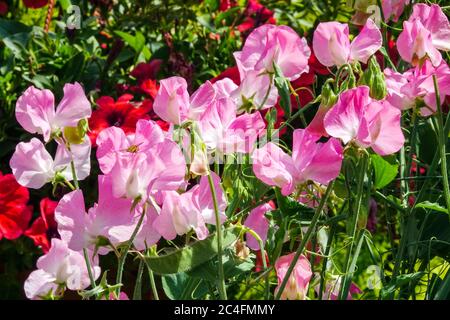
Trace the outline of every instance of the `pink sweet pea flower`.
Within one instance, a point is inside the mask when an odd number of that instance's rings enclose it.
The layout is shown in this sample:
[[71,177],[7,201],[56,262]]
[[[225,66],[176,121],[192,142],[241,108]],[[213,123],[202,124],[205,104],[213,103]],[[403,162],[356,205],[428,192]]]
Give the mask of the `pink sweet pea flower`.
[[429,6],[423,3],[418,3],[413,6],[413,12],[408,21],[412,22],[417,20],[421,22],[425,29],[426,29],[431,33],[432,43],[435,48],[439,50],[448,51],[450,50],[450,25],[449,21],[447,17],[440,6],[436,4],[432,4]]
[[293,140],[293,151],[291,157],[274,144],[270,142],[254,152],[252,157],[253,163],[253,170],[257,178],[269,185],[280,187],[283,195],[288,195],[292,193],[296,186],[304,183],[310,180],[323,184],[327,184],[339,175],[343,157],[343,150],[341,144],[337,139],[331,138],[325,143],[317,143],[320,136],[312,134],[304,129],[298,129],[294,131]]
[[[305,256],[301,255],[298,260],[290,276],[286,286],[282,294],[281,295],[281,299],[286,300],[304,300],[307,298],[307,294],[310,280],[312,276],[311,266],[309,261]],[[277,274],[278,282],[278,286],[275,290],[275,294],[279,290],[279,286],[280,286],[294,257],[295,253],[292,253],[287,255],[282,256],[276,261],[275,265],[275,269]]]
[[[322,296],[322,300],[338,300],[342,277],[336,276],[332,276],[332,278],[328,281],[326,281],[325,288]],[[354,295],[363,293],[360,289],[356,284],[352,283],[350,285],[349,292],[347,296],[346,300],[352,300]],[[320,284],[315,287],[315,292],[319,293],[320,288]]]
[[289,27],[265,24],[252,31],[246,40],[242,51],[238,52],[241,76],[243,78],[242,72],[246,73],[251,70],[261,73],[267,72],[274,73],[273,63],[277,64],[280,68],[284,76],[291,81],[298,79],[302,73],[306,73],[309,71],[308,60],[311,53],[305,38],[300,38],[296,32]]
[[[274,209],[273,204],[265,203],[253,209],[245,220],[244,225],[249,228],[256,232],[261,239],[264,244],[267,239],[267,235],[269,228],[269,220],[265,217],[265,213],[272,211]],[[260,250],[260,246],[258,242],[254,236],[247,232],[246,237],[246,243],[249,248],[256,251]]]
[[30,142],[20,142],[16,147],[16,149],[10,161],[10,166],[16,179],[20,184],[29,188],[38,189],[47,183],[52,181],[56,173],[62,174],[69,182],[73,180],[71,168],[70,164],[73,158],[75,166],[77,177],[80,181],[84,179],[90,174],[90,160],[91,144],[87,137],[82,144],[76,145],[71,145],[71,151],[62,143],[58,141],[58,146],[54,160],[45,148],[42,142],[36,138],[32,138]]
[[434,67],[430,61],[426,61],[423,65],[409,70],[402,74],[393,71],[389,69],[384,70],[388,93],[386,100],[394,106],[401,110],[412,108],[415,104],[417,99],[423,99],[425,106],[421,108],[421,115],[426,116],[431,115],[437,110],[433,76],[436,75],[439,91],[441,98],[441,104],[445,103],[445,97],[450,95],[450,69],[444,60],[438,67]]
[[[37,264],[38,270],[33,271],[25,282],[24,288],[27,298],[32,299],[39,299],[48,295],[48,294],[57,295],[61,286],[66,286],[71,290],[82,290],[88,287],[90,283],[88,272],[84,258],[82,254],[76,251],[70,250],[65,242],[53,237],[51,247],[48,253],[38,259]],[[93,260],[91,263],[94,278],[97,279],[100,274],[100,268]]]
[[247,153],[251,152],[256,141],[259,136],[265,128],[265,124],[261,115],[258,111],[251,114],[245,113],[237,117],[235,106],[230,99],[223,98],[215,101],[207,111],[198,124],[201,135],[208,149],[214,150],[220,154],[231,154],[236,152]]
[[171,77],[160,81],[160,87],[153,103],[153,110],[163,120],[173,124],[179,125],[188,120],[197,120],[204,112],[214,98],[215,94],[215,91],[212,85],[209,81],[205,82],[190,98],[187,89],[187,83],[185,79],[180,77]]
[[[215,225],[214,204],[207,176],[202,176],[199,184],[181,195],[175,192],[166,192],[160,215],[155,218],[153,226],[165,239],[172,240],[178,235],[186,234],[191,228],[196,232],[198,239],[203,240],[208,236],[208,230],[205,225],[206,223]],[[226,220],[225,211],[227,204],[225,195],[220,185],[220,177],[213,172],[211,172],[217,197],[220,217],[222,223]]]
[[98,150],[97,155],[101,170],[106,174],[110,174],[113,178],[113,194],[117,197],[127,197],[131,199],[141,198],[145,199],[152,190],[176,190],[184,183],[185,167],[184,157],[178,145],[166,137],[159,126],[151,120],[138,120],[135,136],[126,136],[120,128],[107,128],[100,133],[97,139]]
[[[55,210],[55,219],[58,224],[58,231],[63,241],[67,244],[69,248],[76,251],[80,251],[84,248],[94,249],[100,237],[107,238],[114,246],[129,240],[137,222],[140,214],[136,211],[132,212],[132,201],[128,199],[116,198],[112,195],[112,184],[111,177],[105,176],[99,176],[99,198],[97,203],[86,213],[84,197],[81,190],[76,190],[65,195],[60,201]],[[104,248],[98,252],[103,255],[110,251]]]
[[398,52],[403,60],[410,63],[415,66],[420,65],[422,60],[428,57],[434,66],[438,66],[442,60],[441,54],[433,44],[430,30],[424,27],[420,20],[415,20],[412,22],[404,21],[403,26],[403,30],[398,37],[397,44]]
[[374,22],[369,18],[358,36],[350,43],[349,36],[349,30],[348,25],[336,22],[330,22],[320,23],[314,32],[313,41],[313,49],[319,62],[328,67],[337,66],[339,67],[347,63],[358,61],[366,64],[368,60],[382,45],[382,36],[380,31]]
[[397,22],[402,13],[403,13],[405,5],[409,4],[410,0],[383,0],[382,2],[382,6],[383,14],[385,19],[385,23],[392,19],[392,21]]
[[386,101],[375,101],[369,97],[369,93],[370,89],[366,86],[359,86],[359,87],[347,90],[340,95],[338,101],[326,115],[324,119],[324,127],[329,135],[341,139],[345,145],[353,140],[358,146],[365,148],[370,147],[377,153],[381,155],[388,155],[396,152],[403,146],[404,138],[400,124],[400,120],[401,112]]
[[83,89],[79,83],[64,85],[64,96],[55,111],[54,102],[54,97],[51,91],[47,90],[40,90],[31,85],[18,99],[16,105],[16,116],[17,120],[25,130],[31,133],[38,133],[43,135],[46,142],[50,140],[52,134],[65,127],[76,127],[80,120],[90,117],[91,113],[91,105],[86,97]]

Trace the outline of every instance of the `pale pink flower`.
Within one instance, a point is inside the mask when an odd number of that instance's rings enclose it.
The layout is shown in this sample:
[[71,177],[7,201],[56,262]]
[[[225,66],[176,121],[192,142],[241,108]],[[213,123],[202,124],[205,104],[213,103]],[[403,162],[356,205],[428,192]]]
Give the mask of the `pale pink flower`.
[[[264,245],[267,239],[267,235],[269,228],[269,220],[265,217],[265,213],[272,211],[274,209],[273,204],[265,203],[251,210],[249,214],[244,223],[245,226],[253,230],[261,239]],[[246,233],[246,243],[249,248],[253,250],[260,250],[260,245],[254,236],[249,233]]]
[[[69,248],[76,251],[80,251],[84,248],[88,248],[94,250],[96,245],[102,238],[106,238],[115,246],[129,240],[138,220],[140,214],[136,210],[132,212],[132,201],[128,199],[117,198],[112,195],[112,184],[111,177],[105,176],[99,176],[99,198],[97,203],[86,213],[84,197],[81,190],[76,190],[65,195],[60,201],[55,210],[55,219],[58,224],[58,231],[63,241],[68,244]],[[111,249],[103,248],[98,252],[104,254],[108,253]]]
[[[48,253],[38,259],[37,264],[37,269],[31,273],[25,282],[24,288],[27,298],[32,299],[39,299],[50,294],[54,295],[58,293],[59,286],[65,286],[71,290],[83,290],[89,286],[90,282],[85,260],[82,254],[76,251],[69,249],[65,242],[53,237],[51,247]],[[100,276],[100,270],[95,261],[91,261],[92,271],[95,280]]]
[[52,133],[56,133],[65,127],[76,127],[80,120],[90,117],[91,113],[91,105],[86,97],[83,89],[79,83],[64,85],[64,96],[56,109],[54,105],[54,97],[51,91],[47,90],[40,90],[31,85],[18,99],[16,105],[16,116],[17,120],[25,130],[31,133],[38,133],[43,135],[46,142],[50,140]]
[[132,199],[141,198],[145,199],[152,190],[176,190],[184,183],[185,165],[184,157],[178,145],[165,136],[159,126],[154,121],[139,120],[137,124],[136,133],[128,138],[120,128],[107,128],[100,133],[97,139],[98,150],[97,155],[101,169],[106,174],[110,174],[113,178],[113,194],[117,197],[126,197]]
[[[205,224],[216,225],[214,209],[214,204],[207,176],[201,176],[200,183],[181,195],[176,192],[166,192],[160,214],[154,220],[153,226],[165,239],[172,240],[178,235],[182,235],[193,229],[196,233],[199,240],[205,239],[208,235],[208,230]],[[220,184],[220,177],[213,172],[210,172],[213,180],[217,198],[220,217],[222,223],[226,220],[225,211],[227,204],[225,195]]]
[[252,156],[253,164],[253,170],[257,178],[269,185],[280,187],[283,195],[288,195],[292,193],[296,186],[311,180],[325,185],[338,176],[340,171],[343,157],[343,150],[341,144],[337,139],[331,138],[325,143],[318,143],[320,136],[314,135],[304,129],[298,129],[294,131],[293,140],[293,151],[291,157],[274,144],[270,142],[254,152]]
[[313,48],[316,56],[320,63],[328,67],[337,66],[339,67],[347,63],[358,61],[366,64],[368,60],[382,45],[382,36],[380,31],[374,22],[369,18],[358,36],[356,36],[350,44],[348,25],[337,22],[328,22],[320,23],[314,32],[313,41]]
[[10,166],[16,179],[20,184],[29,188],[38,189],[42,187],[45,183],[51,182],[57,173],[61,175],[69,181],[73,181],[71,166],[71,161],[74,160],[75,170],[78,180],[83,180],[90,174],[90,158],[91,146],[90,141],[87,137],[82,144],[70,146],[70,152],[67,148],[66,145],[58,141],[58,146],[54,160],[41,141],[36,138],[32,138],[29,143],[21,142],[16,146],[16,149],[10,161]]
[[179,125],[188,120],[197,120],[203,113],[213,100],[215,95],[215,91],[211,83],[208,81],[201,85],[197,91],[190,97],[187,88],[187,84],[185,79],[180,77],[171,77],[160,81],[160,86],[153,105],[153,109],[160,118],[172,124]]
[[369,95],[370,89],[366,86],[359,86],[359,87],[347,90],[340,95],[338,101],[326,115],[324,119],[324,125],[327,132],[330,136],[338,138],[342,140],[344,144],[354,141],[357,145],[363,148],[371,147],[375,152],[381,155],[388,155],[396,152],[403,146],[404,138],[401,128],[400,122],[401,112],[386,101],[378,101],[371,99]]
[[[285,288],[281,295],[281,300],[306,300],[310,279],[311,281],[312,274],[310,262],[308,260],[305,256],[301,255],[297,261],[293,270],[289,278]],[[277,275],[278,281],[278,285],[274,292],[277,293],[281,284],[294,257],[295,253],[292,253],[287,255],[282,256],[277,260],[275,264],[275,268]]]
[[307,73],[309,70],[308,62],[311,52],[308,46],[305,38],[300,38],[296,32],[289,27],[285,26],[277,26],[269,24],[265,24],[253,30],[247,38],[241,52],[237,52],[242,80],[244,74],[251,70],[261,73],[266,72],[270,73],[274,72],[274,64],[279,66],[284,76],[291,81],[298,79],[302,73]]

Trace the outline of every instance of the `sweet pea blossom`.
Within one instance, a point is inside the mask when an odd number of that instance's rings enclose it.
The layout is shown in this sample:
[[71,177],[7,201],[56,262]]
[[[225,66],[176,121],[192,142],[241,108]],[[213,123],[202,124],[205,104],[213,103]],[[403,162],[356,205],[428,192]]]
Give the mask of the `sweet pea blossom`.
[[337,22],[328,22],[320,23],[314,32],[313,41],[313,49],[319,62],[328,67],[337,66],[339,67],[345,64],[359,61],[366,64],[368,60],[382,45],[382,36],[380,31],[372,19],[368,19],[365,25],[357,37],[350,43],[349,37],[349,29],[348,25]]
[[[297,261],[284,290],[281,295],[281,300],[306,300],[307,296],[306,296],[308,289],[310,280],[312,276],[311,266],[309,260],[305,256],[301,255]],[[275,268],[277,275],[278,281],[278,285],[275,290],[275,294],[279,289],[279,285],[280,286],[294,257],[295,253],[292,253],[287,255],[282,256],[277,260],[275,264]]]
[[97,153],[100,167],[104,174],[112,175],[113,194],[117,197],[127,197],[131,199],[146,198],[152,190],[176,190],[184,183],[185,167],[185,161],[182,152],[176,143],[165,137],[163,131],[153,120],[138,120],[136,127],[136,134],[126,136],[122,129],[114,127],[103,130],[99,135],[97,139],[98,148]]
[[425,106],[420,109],[422,115],[427,116],[433,113],[437,110],[436,99],[433,76],[436,76],[442,105],[445,101],[445,97],[450,95],[450,69],[444,60],[438,67],[434,67],[430,61],[425,61],[422,66],[418,66],[412,69],[408,70],[402,74],[394,71],[388,68],[384,70],[388,94],[386,100],[395,107],[401,110],[409,109],[413,107],[418,99],[423,100]]
[[[56,238],[52,238],[51,247],[48,253],[38,259],[37,264],[37,269],[31,273],[25,282],[24,288],[27,298],[32,299],[39,299],[49,295],[58,295],[58,291],[65,286],[71,290],[82,290],[88,287],[90,283],[87,267],[83,255],[79,252],[69,249],[65,242]],[[91,260],[92,272],[95,280],[100,276],[100,268]]]
[[230,99],[222,98],[215,101],[206,112],[198,124],[201,135],[208,149],[214,150],[221,154],[230,154],[235,152],[248,153],[252,150],[257,138],[265,128],[265,124],[261,114],[257,111],[251,114],[247,113],[237,116],[235,106]]
[[14,153],[10,161],[10,166],[16,179],[20,184],[29,188],[38,189],[47,183],[52,181],[57,173],[63,176],[67,181],[73,181],[71,166],[71,161],[73,160],[78,180],[83,180],[90,174],[90,160],[91,146],[89,138],[85,137],[83,144],[76,144],[70,145],[70,151],[64,143],[59,141],[55,157],[55,160],[46,149],[43,143],[36,138],[32,138],[29,142],[21,142],[17,145]]
[[355,88],[347,90],[340,95],[338,101],[325,116],[324,121],[324,125],[325,129],[330,136],[338,138],[342,140],[344,144],[354,141],[357,145],[363,148],[371,147],[375,152],[381,155],[388,155],[396,152],[403,146],[404,138],[401,128],[400,121],[401,114],[400,110],[394,107],[388,101],[378,101],[371,99],[369,95],[370,89],[366,86],[360,86]]
[[208,81],[201,85],[197,91],[190,97],[187,88],[187,83],[185,79],[180,77],[171,77],[160,81],[160,87],[154,101],[153,108],[154,112],[162,119],[172,124],[179,125],[188,120],[197,120],[204,112],[214,98],[215,92],[212,84]]
[[25,130],[31,133],[38,133],[43,135],[46,142],[50,140],[52,134],[57,132],[65,127],[76,127],[80,120],[90,117],[91,113],[91,106],[80,84],[76,82],[73,84],[65,84],[63,89],[64,95],[55,111],[53,93],[47,89],[41,90],[31,86],[21,95],[17,101],[15,110],[17,120]]
[[[256,232],[261,239],[264,244],[267,239],[267,235],[269,228],[269,220],[265,217],[265,213],[272,211],[274,209],[273,205],[269,203],[265,203],[251,210],[250,213],[246,219],[244,225],[249,228]],[[249,248],[253,250],[260,250],[260,245],[254,236],[247,232],[246,237],[246,243]]]
[[408,21],[403,22],[403,30],[400,34],[397,40],[397,45],[399,53],[402,59],[415,65],[420,65],[422,60],[428,57],[434,66],[438,66],[442,62],[442,57],[439,50],[446,51],[450,51],[450,24],[448,19],[439,6],[440,5],[433,4],[430,6],[421,3],[413,5],[413,12]]
[[288,195],[292,193],[297,186],[311,180],[323,184],[327,184],[338,176],[341,167],[343,156],[343,150],[339,140],[332,138],[325,143],[317,143],[320,137],[311,133],[304,129],[298,129],[294,131],[292,156],[290,156],[272,142],[268,143],[261,148],[254,151],[252,156],[253,164],[253,170],[257,178],[269,185],[280,187],[283,195]]
[[[214,204],[207,176],[201,176],[200,183],[181,195],[176,192],[166,192],[160,215],[155,218],[153,226],[166,240],[173,240],[177,235],[183,235],[192,229],[196,232],[198,239],[202,240],[206,238],[209,232],[205,224],[216,225],[214,210]],[[225,195],[220,184],[220,177],[211,171],[215,191],[217,196],[220,219],[222,223],[226,220],[225,211],[227,204]]]
[[243,47],[242,51],[235,52],[235,57],[238,63],[242,79],[248,71],[256,71],[260,73],[274,73],[274,63],[280,68],[284,76],[291,81],[298,79],[302,73],[307,73],[309,70],[308,61],[311,51],[308,46],[305,38],[300,38],[296,32],[287,26],[278,26],[266,24],[254,29],[247,38]]
[[384,17],[386,22],[387,22],[392,19],[392,21],[397,22],[402,13],[403,13],[405,5],[408,5],[410,2],[410,0],[382,0],[382,8]]
[[[108,176],[99,176],[98,182],[99,186],[99,198],[97,203],[86,213],[84,198],[82,190],[76,190],[65,195],[60,201],[55,210],[55,219],[58,224],[58,231],[63,241],[67,244],[69,248],[76,251],[80,251],[84,248],[95,249],[95,245],[99,242],[100,238],[107,238],[111,244],[116,245],[129,240],[139,217],[139,212],[131,210],[132,206],[132,201],[128,199],[114,197],[112,193],[112,178]],[[102,249],[98,253],[105,254],[110,250]]]

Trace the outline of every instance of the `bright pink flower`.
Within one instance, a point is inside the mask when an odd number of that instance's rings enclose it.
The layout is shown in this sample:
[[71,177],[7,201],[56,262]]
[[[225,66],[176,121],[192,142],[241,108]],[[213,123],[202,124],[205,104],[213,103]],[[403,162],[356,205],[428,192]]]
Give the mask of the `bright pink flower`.
[[[311,53],[305,38],[300,38],[296,32],[289,27],[266,24],[256,29],[250,34],[246,40],[242,51],[238,52],[239,59],[242,66],[241,71],[245,70],[245,72],[252,70],[257,71],[261,73],[265,71],[270,72],[274,72],[273,63],[277,64],[285,77],[292,81],[298,78],[303,73],[309,71],[308,60]],[[243,76],[241,73],[241,80]]]
[[192,120],[197,120],[204,112],[214,98],[215,92],[212,84],[208,81],[201,85],[197,91],[196,90],[190,98],[187,89],[187,83],[185,79],[180,77],[171,77],[160,81],[160,87],[156,96],[153,107],[156,114],[162,119],[170,123],[178,125],[189,119]]
[[380,31],[372,20],[368,19],[365,25],[358,36],[350,43],[349,36],[349,30],[348,25],[336,22],[330,22],[320,23],[314,32],[313,41],[313,49],[318,60],[325,66],[330,67],[335,65],[339,67],[347,63],[358,61],[366,64],[368,60],[382,45],[382,36]]
[[[286,300],[306,300],[306,296],[308,289],[310,280],[312,276],[311,266],[309,261],[305,256],[301,255],[296,263],[294,268],[291,274],[284,290],[281,295],[281,299]],[[276,261],[275,265],[275,269],[277,274],[278,282],[278,286],[280,286],[294,257],[295,253],[292,253],[287,255],[282,256]],[[275,292],[279,291],[279,287],[275,288]]]
[[424,27],[424,26],[420,20],[415,20],[411,22],[407,21],[403,21],[403,30],[398,37],[397,44],[398,51],[402,59],[414,65],[415,66],[420,65],[422,60],[428,57],[434,66],[438,66],[442,60],[441,54],[434,45],[432,40],[431,31]]
[[32,138],[28,143],[22,142],[17,145],[14,153],[10,161],[10,166],[16,179],[20,184],[29,188],[38,189],[42,187],[45,183],[52,181],[56,173],[60,173],[69,181],[73,180],[71,168],[70,164],[73,158],[75,166],[77,177],[80,181],[84,179],[90,174],[90,154],[91,148],[90,141],[87,137],[82,144],[76,145],[71,145],[71,152],[63,143],[58,143],[58,147],[56,152],[55,161],[45,148],[42,142],[36,138]]
[[450,50],[450,25],[449,21],[447,17],[440,6],[436,4],[432,4],[429,6],[423,3],[418,3],[413,6],[413,13],[407,21],[412,22],[417,20],[421,22],[424,27],[431,33],[432,43],[435,48],[439,50],[448,51]]
[[408,82],[412,79],[412,75],[410,71],[406,72],[403,74],[394,71],[388,68],[384,70],[387,92],[386,100],[392,105],[400,110],[404,110],[412,108],[415,104],[415,100],[418,95],[414,94],[411,90],[406,90]]
[[[265,217],[265,213],[272,211],[275,208],[270,203],[266,203],[253,209],[245,220],[244,225],[249,228],[256,232],[261,239],[264,245],[267,239],[267,235],[269,228],[269,220]],[[249,248],[253,250],[260,250],[260,246],[255,237],[248,232],[246,235],[246,243]]]
[[[24,288],[27,298],[32,299],[39,299],[50,294],[58,294],[58,290],[61,285],[67,286],[69,290],[82,290],[88,287],[90,283],[88,272],[84,258],[82,254],[76,251],[71,250],[64,241],[54,238],[50,249],[48,253],[38,259],[37,264],[38,270],[33,271],[25,282]],[[100,269],[95,261],[91,261],[92,271],[94,278],[97,279],[100,274]]]
[[336,139],[331,138],[325,143],[317,143],[320,137],[312,134],[304,129],[298,129],[294,131],[293,140],[293,148],[292,157],[287,154],[277,146],[270,142],[254,152],[252,157],[253,163],[253,170],[257,178],[269,185],[280,187],[283,195],[288,195],[293,192],[296,186],[311,180],[323,184],[327,184],[338,176],[341,167],[343,156],[343,151],[340,142]]
[[76,127],[80,120],[90,117],[91,113],[91,105],[86,97],[83,88],[77,83],[72,84],[66,84],[64,87],[64,96],[55,111],[54,102],[54,97],[51,91],[47,90],[41,90],[37,89],[33,86],[29,87],[18,99],[16,105],[16,116],[17,120],[25,130],[31,133],[38,133],[43,135],[46,142],[50,140],[52,134],[65,127]]
[[[198,123],[199,129],[205,143],[208,148],[216,151],[221,154],[229,154],[237,152],[248,153],[253,149],[254,143],[265,127],[265,122],[258,111],[251,114],[245,113],[236,117],[236,107],[232,100],[226,97],[222,97],[215,100],[207,110]],[[221,84],[224,80],[216,82],[215,86]]]
[[[99,176],[99,198],[97,203],[86,213],[84,197],[81,190],[76,190],[65,195],[60,201],[55,210],[55,219],[58,224],[58,230],[62,240],[67,244],[69,248],[76,251],[80,251],[84,248],[94,249],[100,237],[106,238],[115,246],[129,240],[139,218],[139,212],[131,210],[132,206],[132,201],[128,199],[118,198],[114,197],[112,193],[112,178],[107,176]],[[105,255],[109,250],[105,248],[99,252]]]
[[45,198],[40,201],[40,216],[35,220],[30,228],[25,231],[25,235],[33,240],[35,245],[41,248],[44,253],[46,253],[50,250],[51,239],[59,236],[57,229],[57,224],[54,217],[54,212],[58,202],[50,200],[49,198]]
[[397,22],[402,13],[403,13],[405,5],[409,4],[410,0],[383,0],[382,2],[382,6],[383,14],[385,19],[385,23],[392,19],[392,21]]
[[[153,227],[166,239],[171,240],[175,238],[177,234],[182,235],[193,229],[200,240],[205,239],[208,235],[208,230],[205,225],[206,223],[215,225],[214,204],[207,176],[202,176],[199,184],[181,195],[175,192],[166,192],[160,215],[154,220]],[[217,197],[220,217],[222,223],[226,220],[225,211],[227,204],[225,195],[220,184],[220,177],[213,172],[211,172]]]
[[403,146],[404,138],[400,124],[401,111],[394,107],[386,101],[376,101],[370,98],[369,93],[370,89],[366,86],[359,86],[359,87],[347,90],[340,95],[338,101],[326,115],[324,119],[324,125],[326,130],[329,135],[340,139],[346,144],[353,141],[361,147],[365,148],[370,147],[377,153],[381,155],[388,155],[396,152]]
[[28,206],[27,205],[29,198],[29,190],[19,185],[12,174],[3,175],[0,171],[0,241],[3,237],[10,240],[20,237],[27,227],[32,215],[32,207]]

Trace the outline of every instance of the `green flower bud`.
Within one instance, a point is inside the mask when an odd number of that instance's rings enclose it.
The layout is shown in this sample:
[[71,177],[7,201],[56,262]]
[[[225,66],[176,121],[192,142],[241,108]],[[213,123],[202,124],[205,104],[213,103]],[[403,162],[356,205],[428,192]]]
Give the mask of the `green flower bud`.
[[64,136],[66,140],[67,141],[71,144],[79,144],[83,143],[84,139],[85,136],[88,130],[88,123],[86,119],[81,119],[78,123],[77,127],[65,127],[64,130]]
[[360,85],[367,85],[370,89],[370,96],[377,100],[381,100],[385,98],[387,94],[387,90],[386,86],[385,77],[377,61],[376,60],[375,56],[372,56],[369,61],[367,69],[364,72],[358,83]]
[[338,95],[336,95],[330,83],[330,81],[326,81],[322,87],[321,100],[321,105],[328,107],[329,107],[333,106],[336,102],[338,98]]

